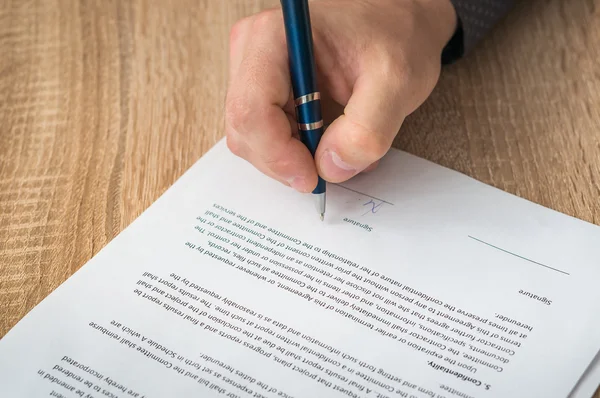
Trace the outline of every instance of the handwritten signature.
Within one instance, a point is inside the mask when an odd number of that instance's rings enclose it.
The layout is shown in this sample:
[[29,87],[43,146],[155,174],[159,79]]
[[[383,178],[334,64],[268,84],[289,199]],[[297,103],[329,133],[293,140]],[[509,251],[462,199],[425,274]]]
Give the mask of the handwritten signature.
[[368,209],[364,214],[363,212],[363,216],[369,213],[373,214],[377,213],[385,202],[381,201],[376,201],[372,199],[369,200],[369,201],[363,204],[363,207],[367,207]]

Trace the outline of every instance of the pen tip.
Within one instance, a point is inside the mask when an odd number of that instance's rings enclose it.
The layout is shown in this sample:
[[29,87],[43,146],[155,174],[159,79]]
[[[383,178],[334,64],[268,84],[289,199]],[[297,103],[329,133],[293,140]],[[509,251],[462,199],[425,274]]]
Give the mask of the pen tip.
[[324,213],[321,213],[320,216],[321,221],[325,220],[324,219]]

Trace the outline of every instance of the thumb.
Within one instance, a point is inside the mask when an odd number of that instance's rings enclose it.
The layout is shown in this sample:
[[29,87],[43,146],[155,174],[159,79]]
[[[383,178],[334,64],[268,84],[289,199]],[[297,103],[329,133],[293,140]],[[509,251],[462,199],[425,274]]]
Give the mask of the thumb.
[[403,96],[406,85],[402,81],[402,77],[394,76],[397,72],[384,73],[380,67],[376,73],[362,73],[357,79],[354,85],[352,94],[344,109],[344,113],[331,123],[325,132],[321,140],[315,156],[319,175],[327,181],[336,183],[344,181],[363,171],[384,156],[390,148],[406,116]]

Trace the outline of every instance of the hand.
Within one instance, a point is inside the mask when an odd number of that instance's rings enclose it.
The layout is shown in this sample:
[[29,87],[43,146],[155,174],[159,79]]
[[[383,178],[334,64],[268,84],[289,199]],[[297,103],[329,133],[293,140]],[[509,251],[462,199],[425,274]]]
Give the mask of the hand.
[[315,0],[310,3],[311,18],[320,92],[345,108],[343,114],[336,118],[325,130],[314,160],[305,146],[298,139],[290,81],[286,40],[281,9],[268,10],[237,22],[231,30],[230,43],[230,81],[226,103],[226,132],[228,148],[236,155],[245,159],[265,174],[301,192],[311,192],[317,184],[317,173],[328,182],[342,182],[363,171],[373,169],[389,149],[405,118],[423,103],[437,84],[441,68],[441,51],[454,33],[456,22],[455,12],[449,0]]

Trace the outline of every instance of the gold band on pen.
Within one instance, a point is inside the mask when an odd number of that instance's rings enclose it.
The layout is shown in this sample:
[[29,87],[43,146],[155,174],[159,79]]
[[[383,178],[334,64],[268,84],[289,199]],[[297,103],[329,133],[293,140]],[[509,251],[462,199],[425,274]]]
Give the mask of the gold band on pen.
[[321,96],[320,97],[320,92],[313,92],[295,99],[295,106],[299,106],[305,103],[317,100],[320,100]]
[[299,130],[306,131],[317,129],[323,127],[323,120],[319,120],[319,121],[311,123],[305,124],[299,123],[298,126]]

